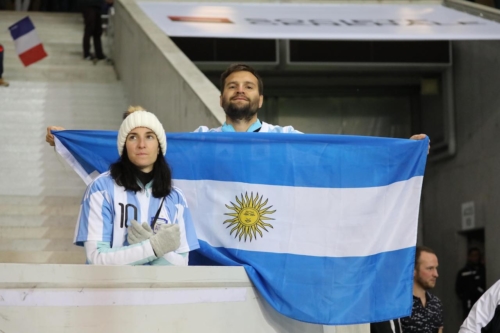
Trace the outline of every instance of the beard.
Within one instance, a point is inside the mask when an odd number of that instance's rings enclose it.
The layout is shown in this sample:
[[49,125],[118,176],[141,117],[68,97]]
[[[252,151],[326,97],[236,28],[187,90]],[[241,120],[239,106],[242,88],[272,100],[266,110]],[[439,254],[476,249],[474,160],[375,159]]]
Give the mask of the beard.
[[433,289],[435,287],[436,281],[427,281],[418,276],[415,279],[417,283],[418,284],[425,290]]
[[257,113],[258,109],[258,101],[254,101],[250,100],[249,103],[239,107],[236,103],[232,103],[231,101],[223,103],[223,108],[226,115],[233,121],[239,121],[244,120],[248,121],[252,119]]

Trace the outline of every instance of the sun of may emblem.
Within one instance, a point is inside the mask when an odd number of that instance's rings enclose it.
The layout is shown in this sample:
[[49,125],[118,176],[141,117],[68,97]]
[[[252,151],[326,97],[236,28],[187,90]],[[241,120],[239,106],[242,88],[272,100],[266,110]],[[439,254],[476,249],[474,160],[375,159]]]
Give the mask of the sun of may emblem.
[[232,206],[224,205],[229,209],[235,212],[223,214],[234,217],[223,222],[224,224],[228,223],[227,228],[233,227],[230,232],[231,236],[235,231],[235,238],[238,237],[240,241],[249,239],[250,241],[257,238],[257,233],[259,233],[261,237],[263,236],[262,229],[268,232],[267,227],[274,228],[271,224],[262,222],[266,220],[275,220],[271,218],[264,215],[274,214],[277,210],[269,210],[272,206],[265,207],[268,201],[268,198],[262,203],[263,197],[257,193],[254,198],[253,191],[250,196],[241,194],[241,198],[235,197],[237,204],[230,202]]

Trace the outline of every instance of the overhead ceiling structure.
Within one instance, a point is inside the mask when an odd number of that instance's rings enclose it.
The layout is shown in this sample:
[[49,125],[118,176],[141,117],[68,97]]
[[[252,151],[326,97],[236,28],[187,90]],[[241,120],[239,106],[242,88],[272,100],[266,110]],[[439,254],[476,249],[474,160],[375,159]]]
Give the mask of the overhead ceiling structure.
[[[500,40],[500,11],[492,8],[461,0],[427,1],[370,0],[346,1],[324,0],[320,1],[290,0],[218,0],[219,2],[207,0],[172,0],[140,1],[136,2],[144,12],[165,34],[169,36],[184,54],[206,73],[216,73],[215,78],[230,63],[242,62],[251,65],[258,70],[291,75],[321,75],[335,73],[336,82],[330,76],[327,81],[334,85],[343,84],[348,87],[350,81],[338,73],[354,73],[356,84],[362,83],[360,76],[367,80],[377,74],[378,84],[383,85],[404,73],[409,73],[408,85],[421,84],[421,102],[426,101],[425,110],[432,110],[433,118],[421,116],[422,121],[433,138],[430,160],[438,160],[455,155],[453,79],[453,41],[487,41]],[[422,82],[432,82],[432,97],[426,95],[426,85]],[[312,87],[301,87],[301,92]]]
[[364,3],[350,4],[270,3],[205,3],[173,2],[137,2],[143,10],[168,36],[175,37],[242,38],[255,39],[348,40],[467,40],[500,40],[500,23],[495,21],[445,6],[445,3],[430,3],[384,4]]

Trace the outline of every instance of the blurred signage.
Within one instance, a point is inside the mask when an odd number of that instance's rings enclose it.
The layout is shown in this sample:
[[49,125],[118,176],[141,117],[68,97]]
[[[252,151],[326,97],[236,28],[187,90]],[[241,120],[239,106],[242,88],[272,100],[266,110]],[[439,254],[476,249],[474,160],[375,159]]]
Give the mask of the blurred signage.
[[257,39],[306,39],[341,40],[453,40],[500,39],[500,23],[478,17],[436,4],[419,5],[413,4],[277,4],[259,3],[261,4],[214,3],[206,4],[194,3],[138,2],[143,11],[169,36],[180,37],[252,38]]
[[474,229],[476,225],[475,222],[475,205],[473,201],[468,202],[462,203],[461,210],[462,208],[462,230],[467,230]]

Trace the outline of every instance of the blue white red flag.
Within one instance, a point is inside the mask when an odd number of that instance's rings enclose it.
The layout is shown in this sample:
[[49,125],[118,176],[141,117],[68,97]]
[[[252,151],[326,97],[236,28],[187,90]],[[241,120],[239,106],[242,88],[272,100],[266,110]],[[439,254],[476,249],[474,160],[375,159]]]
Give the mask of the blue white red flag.
[[[413,271],[420,197],[429,140],[410,140],[332,135],[290,135],[267,133],[184,133],[168,135],[167,159],[172,168],[176,186],[182,189],[190,206],[202,253],[222,265],[242,265],[261,294],[278,312],[298,320],[317,324],[340,325],[375,322],[411,315],[412,304]],[[108,169],[110,163],[117,160],[116,132],[94,131],[55,131],[56,148],[87,182],[95,175]]]
[[24,66],[28,66],[46,57],[47,55],[35,29],[34,25],[29,17],[25,17],[11,26],[9,28],[11,35],[14,40],[16,51]]

